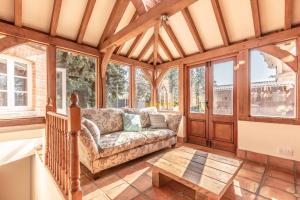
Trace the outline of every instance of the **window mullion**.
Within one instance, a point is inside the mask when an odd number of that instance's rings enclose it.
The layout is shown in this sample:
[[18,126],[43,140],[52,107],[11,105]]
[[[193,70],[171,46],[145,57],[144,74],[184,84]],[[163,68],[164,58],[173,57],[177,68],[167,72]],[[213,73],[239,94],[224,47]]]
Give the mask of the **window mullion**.
[[7,82],[8,84],[7,88],[8,102],[8,106],[9,108],[13,108],[15,104],[15,97],[14,78],[14,62],[11,60],[7,60]]

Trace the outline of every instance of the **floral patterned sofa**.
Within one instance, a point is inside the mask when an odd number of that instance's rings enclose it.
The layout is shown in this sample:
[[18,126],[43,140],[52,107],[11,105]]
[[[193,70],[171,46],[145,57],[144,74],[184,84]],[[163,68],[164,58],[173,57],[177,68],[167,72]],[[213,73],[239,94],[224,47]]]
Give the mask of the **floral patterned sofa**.
[[[80,134],[79,148],[80,150],[80,162],[87,167],[92,174],[95,174],[101,171],[120,164],[159,150],[175,145],[177,141],[177,132],[181,119],[181,115],[177,114],[165,114],[168,129],[150,129],[150,123],[149,112],[157,112],[156,108],[150,107],[151,108],[139,109],[141,110],[127,108],[123,109],[108,108],[96,109],[82,109],[82,130]],[[141,124],[143,128],[141,132],[127,132],[123,131],[123,123],[122,114],[123,112],[140,114]],[[89,125],[84,122],[85,118],[91,121],[98,127],[89,127]]]

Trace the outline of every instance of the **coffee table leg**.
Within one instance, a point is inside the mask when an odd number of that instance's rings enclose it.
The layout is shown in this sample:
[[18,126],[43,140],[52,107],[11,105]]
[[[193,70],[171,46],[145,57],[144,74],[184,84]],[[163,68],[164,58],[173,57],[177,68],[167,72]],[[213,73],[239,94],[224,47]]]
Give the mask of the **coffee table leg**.
[[170,181],[172,180],[166,176],[162,175],[164,174],[159,173],[159,170],[153,169],[152,174],[152,185],[156,187],[160,187],[164,185]]

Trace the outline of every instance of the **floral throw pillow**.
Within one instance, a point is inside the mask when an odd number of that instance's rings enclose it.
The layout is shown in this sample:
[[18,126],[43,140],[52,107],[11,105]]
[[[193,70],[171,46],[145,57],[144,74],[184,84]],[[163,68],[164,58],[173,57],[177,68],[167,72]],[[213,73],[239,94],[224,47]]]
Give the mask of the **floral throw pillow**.
[[123,117],[124,131],[133,132],[138,132],[142,130],[140,115],[136,114],[123,113]]

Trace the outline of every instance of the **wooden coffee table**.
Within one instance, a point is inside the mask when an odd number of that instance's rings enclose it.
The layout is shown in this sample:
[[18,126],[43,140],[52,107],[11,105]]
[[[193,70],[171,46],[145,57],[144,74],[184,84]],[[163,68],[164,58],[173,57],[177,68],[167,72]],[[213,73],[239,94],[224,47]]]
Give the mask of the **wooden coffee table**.
[[227,189],[232,183],[235,176],[240,168],[242,161],[194,149],[186,147],[178,147],[180,148],[173,149],[149,161],[153,166],[152,182],[154,186],[159,187],[171,180],[174,180],[187,186],[195,190],[196,191],[195,200],[206,199],[221,199]]

